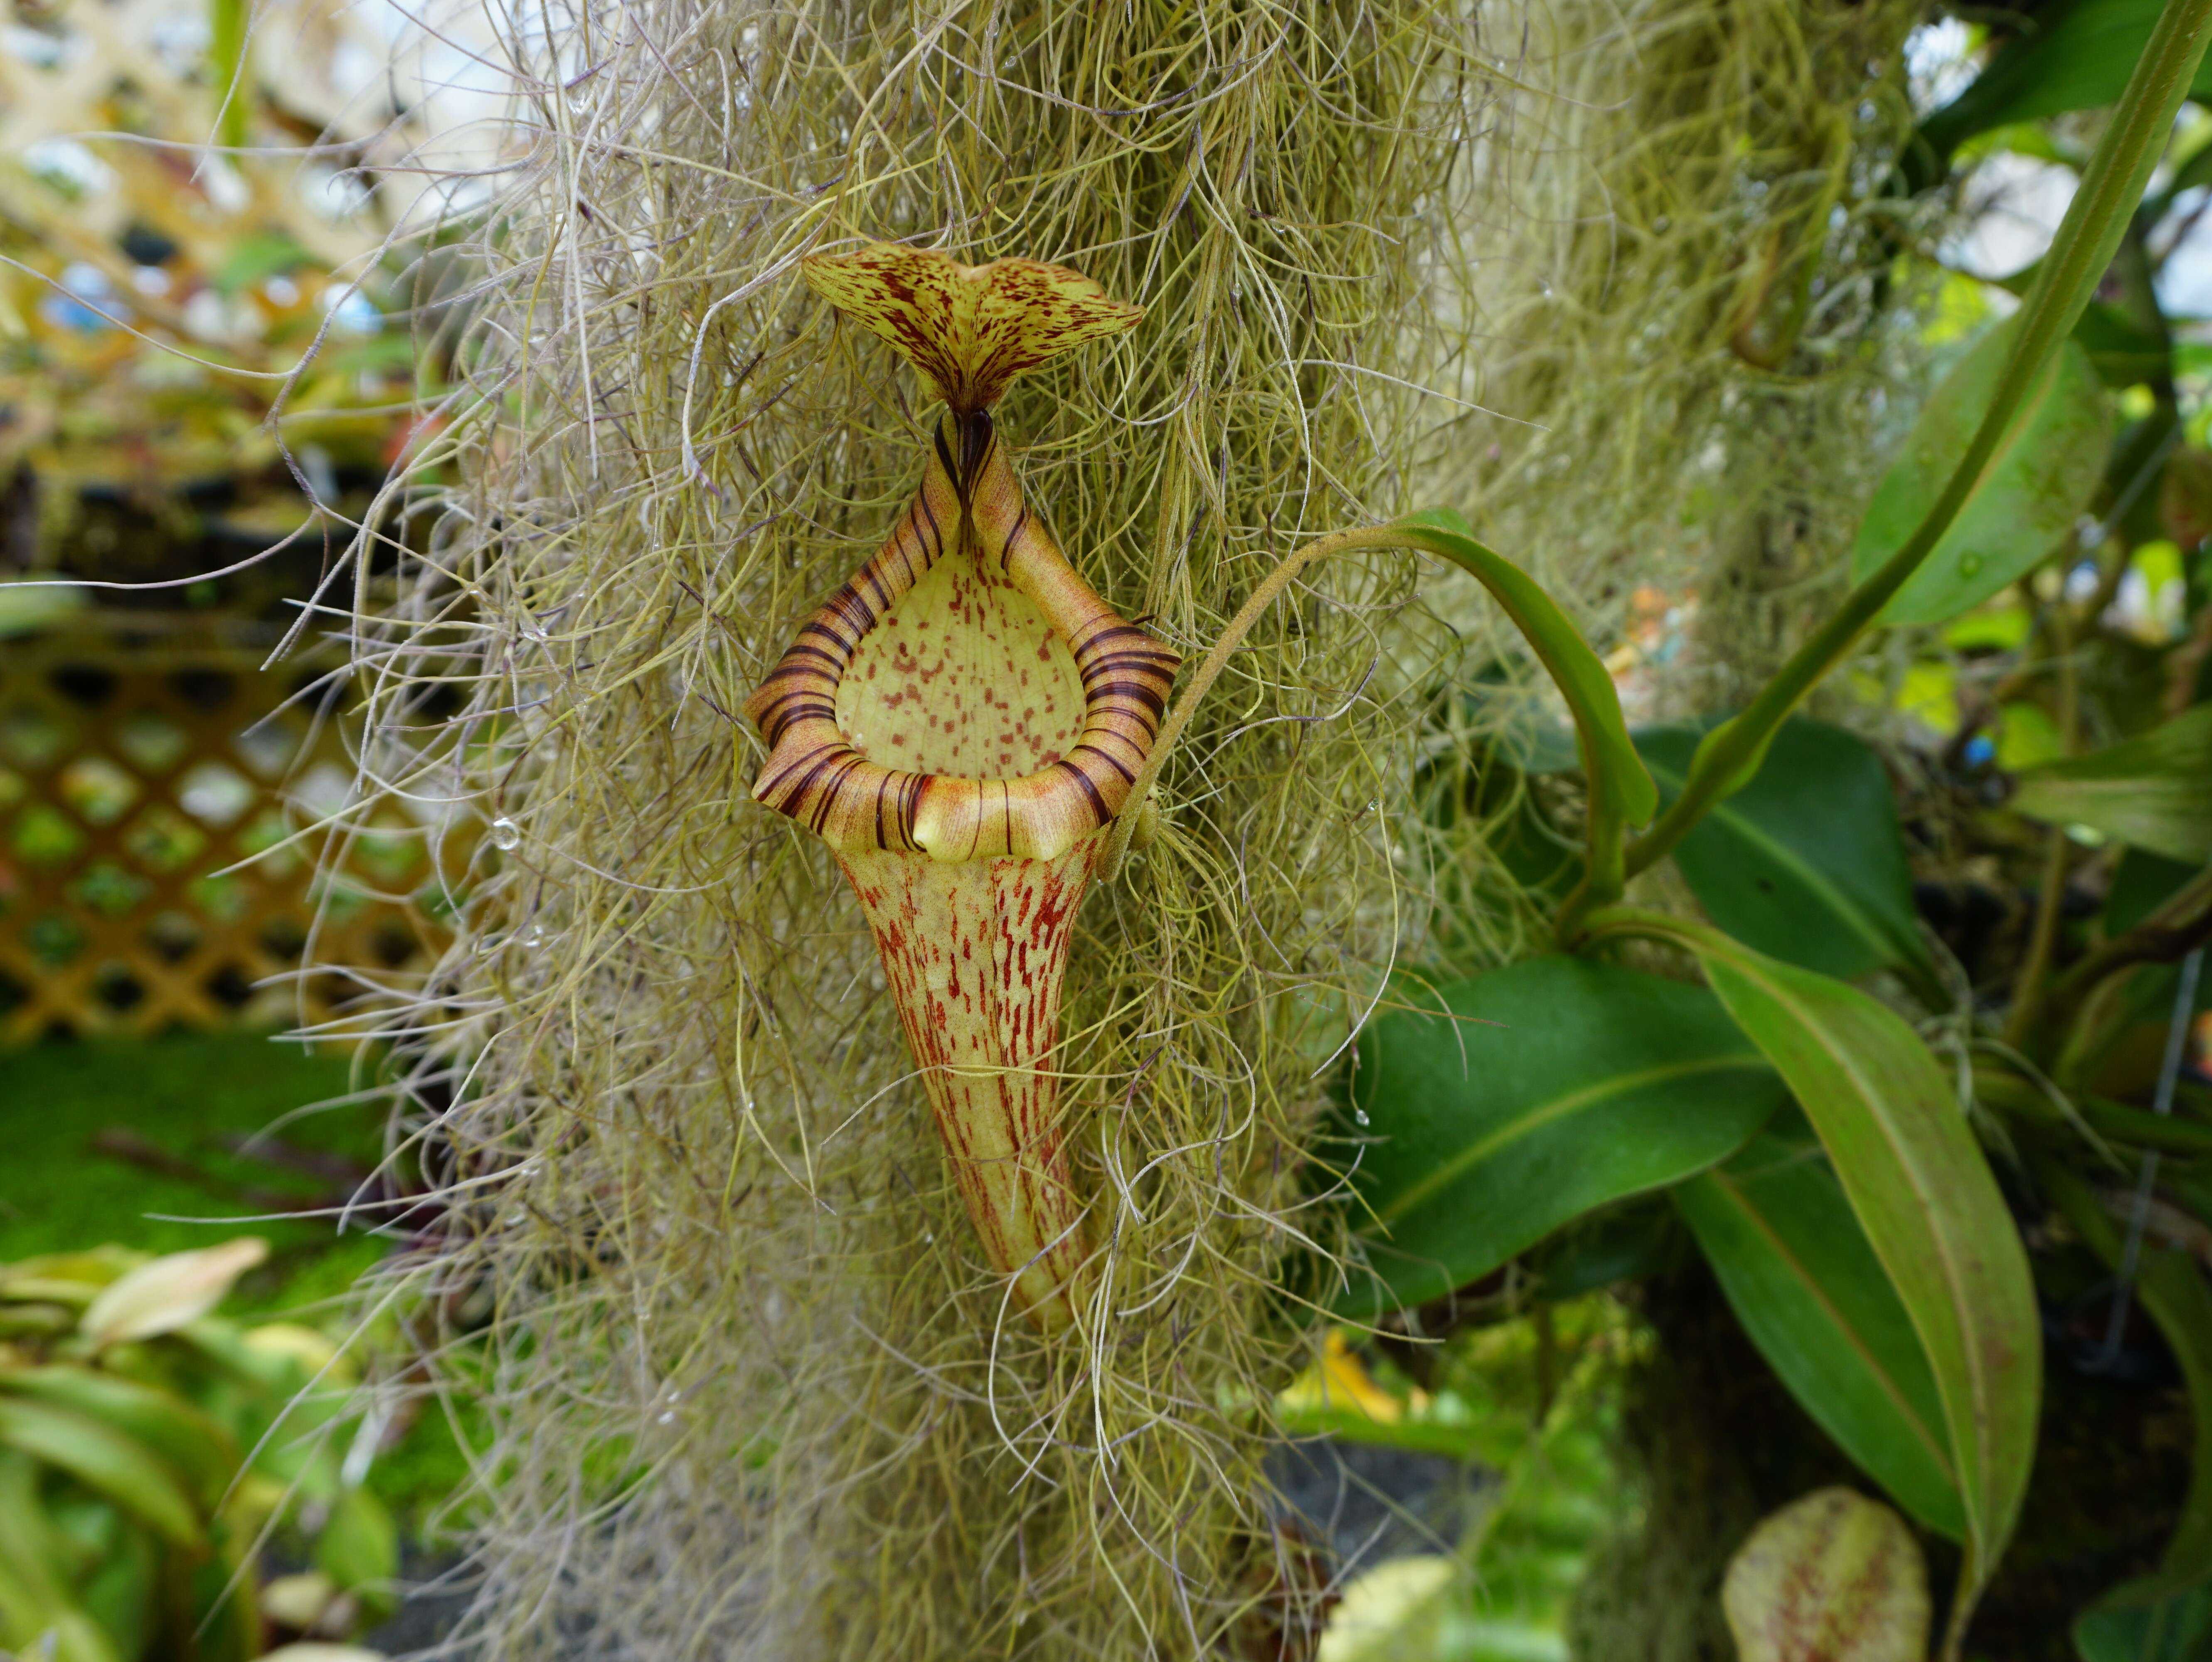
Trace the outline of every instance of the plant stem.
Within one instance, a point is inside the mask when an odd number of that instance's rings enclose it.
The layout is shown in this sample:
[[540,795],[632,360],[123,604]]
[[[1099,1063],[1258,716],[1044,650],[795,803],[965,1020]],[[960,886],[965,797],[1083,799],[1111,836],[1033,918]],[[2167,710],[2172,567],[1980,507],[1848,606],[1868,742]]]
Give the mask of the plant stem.
[[[2212,1155],[2212,1126],[2191,1118],[2158,1114],[2097,1096],[2075,1096],[2071,1100],[2082,1125],[2117,1143],[2191,1157]],[[2032,1125],[2054,1130],[2068,1124],[2067,1115],[2044,1088],[2016,1074],[1976,1065],[1973,1077],[1975,1095],[1980,1101]]]
[[1912,535],[1790,659],[1743,713],[1708,735],[1674,804],[1626,852],[1626,871],[1638,873],[1667,854],[1707,811],[1755,774],[1775,731],[1812,688],[1838,662],[1935,549],[1977,485],[2030,390],[2039,382],[2073,330],[2124,234],[2212,35],[2212,0],[2167,0],[2029,294],[1991,404],[1942,494]]
[[2069,1004],[2087,994],[2112,974],[2141,963],[2177,961],[2198,944],[2212,938],[2212,870],[2205,870],[2186,883],[2140,925],[2089,952],[2053,985],[2049,998],[2062,1004]]
[[218,101],[217,140],[222,146],[234,150],[246,145],[249,139],[250,100],[252,94],[249,64],[249,9],[246,0],[211,0],[209,58]]
[[[2038,1016],[2056,950],[2068,864],[2069,840],[2063,829],[2054,826],[2047,834],[2046,851],[2029,950],[2015,982],[2013,1002],[2004,1032],[2004,1041],[2017,1049],[2022,1046]],[[2079,713],[2078,678],[2074,660],[2075,636],[2062,576],[2060,594],[2051,608],[2050,621],[2058,676],[2060,754],[2070,757],[2078,743]]]
[[1099,882],[1111,882],[1123,862],[1139,813],[1167,759],[1192,719],[1198,706],[1241,642],[1287,585],[1307,567],[1334,554],[1361,549],[1405,548],[1413,545],[1404,533],[1387,525],[1328,534],[1293,552],[1261,580],[1208,652],[1163,724],[1147,758],[1132,782],[1121,809],[1109,827],[1097,870]]

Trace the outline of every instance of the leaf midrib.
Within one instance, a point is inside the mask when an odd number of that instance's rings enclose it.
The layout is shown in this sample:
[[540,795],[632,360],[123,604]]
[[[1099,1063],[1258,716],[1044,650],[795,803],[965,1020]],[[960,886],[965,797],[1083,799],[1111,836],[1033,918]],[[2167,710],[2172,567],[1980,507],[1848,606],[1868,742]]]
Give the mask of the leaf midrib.
[[1401,1218],[1500,1149],[1567,1116],[1633,1090],[1707,1074],[1768,1071],[1769,1065],[1754,1051],[1698,1057],[1652,1066],[1630,1074],[1616,1074],[1536,1106],[1468,1146],[1375,1214],[1378,1221],[1386,1224]]
[[1705,1174],[1737,1205],[1747,1220],[1753,1226],[1859,1359],[1917,1438],[1954,1491],[1960,1488],[1959,1478],[1945,1439],[1940,1441],[1902,1388],[1814,1277],[1771,1224],[1766,1216],[1726,1173],[1717,1169]]
[[[1966,1450],[1960,1446],[1953,1452],[1961,1469],[1960,1492],[1966,1508],[1969,1532],[1987,1541],[1990,1495],[1986,1488],[1992,1474],[1987,1442],[1990,1431],[1989,1410],[1993,1402],[1984,1359],[1960,1315],[1971,1307],[1949,1234],[1936,1223],[1941,1210],[1931,1202],[1927,1177],[1916,1160],[1910,1159],[1877,1091],[1872,1089],[1845,1050],[1832,1042],[1824,1025],[1808,1019],[1802,1004],[1741,958],[1730,966],[1799,1017],[1802,1030],[1812,1034],[1868,1108],[1869,1119],[1895,1155],[1899,1168],[1905,1174],[1913,1200],[1926,1220],[1942,1278],[1948,1293],[1954,1337],[1968,1378],[1969,1398],[1963,1418],[1972,1428],[1978,1492],[1970,1492],[1962,1477]],[[1935,1369],[1939,1397],[1943,1393],[1941,1368]]]

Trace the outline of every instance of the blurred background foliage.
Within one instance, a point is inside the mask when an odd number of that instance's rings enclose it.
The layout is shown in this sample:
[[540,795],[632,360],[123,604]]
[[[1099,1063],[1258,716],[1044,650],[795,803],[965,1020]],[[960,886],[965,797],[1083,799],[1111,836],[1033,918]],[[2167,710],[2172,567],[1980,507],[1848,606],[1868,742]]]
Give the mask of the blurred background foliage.
[[[414,432],[417,399],[438,381],[434,331],[422,327],[440,291],[422,223],[435,212],[398,166],[418,160],[434,101],[405,104],[415,87],[394,64],[396,20],[383,11],[304,0],[250,7],[242,0],[17,0],[0,39],[0,543],[12,569],[143,584],[200,579],[181,588],[140,590],[133,605],[195,604],[254,611],[305,595]],[[283,554],[230,577],[208,577],[281,543]],[[15,597],[16,607],[56,604],[50,592]]]
[[[418,428],[418,401],[438,387],[436,212],[404,168],[451,120],[399,46],[397,15],[343,5],[18,0],[0,24],[0,641],[41,634],[67,685],[0,712],[0,914],[34,903],[41,870],[106,838],[125,893],[76,895],[104,921],[130,918],[145,888],[123,852],[210,902],[207,918],[161,917],[149,949],[189,967],[201,935],[221,933],[221,895],[307,889],[314,861],[294,852],[266,874],[223,877],[206,831],[246,816],[264,846],[327,810],[345,779],[313,780],[289,826],[273,780],[305,771],[295,724],[247,736],[236,761],[173,779],[251,646],[294,619]],[[269,1001],[234,996],[244,1031],[177,1032],[139,1044],[53,1038],[0,1056],[0,1648],[83,1662],[240,1658],[356,1639],[394,1614],[403,1550],[412,1561],[462,1468],[450,1427],[405,1389],[412,1350],[401,1311],[361,1321],[348,1300],[359,1277],[407,1242],[407,1205],[380,1204],[385,1107],[362,1057],[270,1043]],[[83,1324],[118,1278],[191,1270],[196,1253],[235,1238],[259,1241],[151,1307],[128,1337],[102,1339]],[[158,642],[173,708],[105,708],[100,664],[133,640]],[[222,647],[196,670],[189,642],[147,613],[204,613]],[[126,592],[30,587],[56,576],[142,585]],[[58,696],[78,725],[56,730],[48,706]],[[49,729],[83,749],[48,755]]]
[[[2086,1208],[2044,1207],[2004,1166],[2033,1254],[2052,1366],[2048,1440],[2011,1578],[1992,1594],[1993,1655],[2142,1662],[2207,1653],[2082,1610],[2154,1558],[2184,1512],[2193,1407],[2173,1337],[2135,1307],[2111,1335],[2115,1226],[2201,1272],[2212,1251],[2212,1095],[2202,988],[2185,1074],[2159,1126],[2148,1123],[2178,972],[2147,961],[2085,1004],[2020,1016],[2189,886],[2211,851],[2212,554],[2212,106],[2191,104],[2064,366],[2050,409],[1933,585],[1903,597],[1886,633],[1679,855],[1679,906],[1774,956],[1874,987],[1954,1058],[1991,1133],[2088,1163]],[[1719,1562],[1761,1514],[1825,1482],[1888,1492],[1941,1559],[1944,1501],[1893,1435],[1835,1386],[1847,1332],[1812,1333],[1743,1224],[1835,1208],[1832,1177],[1769,1080],[1734,1113],[1661,1113],[1633,1137],[1601,1119],[1559,1128],[1560,1146],[1620,1154],[1541,1193],[1510,1161],[1454,1162],[1500,1110],[1396,1011],[1377,1022],[1337,1131],[1436,1157],[1373,1160],[1360,1194],[1381,1215],[1447,1165],[1454,1185],[1375,1233],[1372,1266],[1416,1318],[1353,1308],[1281,1406],[1293,1430],[1407,1459],[1308,1510],[1348,1567],[1324,1659],[1620,1657],[1626,1623],[1651,1657],[1717,1657]],[[430,1540],[465,1441],[416,1396],[406,1312],[385,1312],[341,1357],[349,1289],[434,1221],[376,1179],[386,1135],[374,1064],[222,1034],[123,1046],[49,1042],[0,1059],[0,1519],[17,1528],[0,1599],[9,1646],[53,1632],[64,1658],[253,1655],[289,1639],[356,1636],[390,1610],[403,1545]],[[370,12],[305,0],[244,9],[138,0],[14,0],[0,56],[0,575],[160,584],[129,603],[264,616],[315,591],[332,552],[422,431],[416,403],[446,385],[447,323],[463,285],[409,170],[444,128],[386,75],[395,38]],[[1866,175],[1887,237],[1770,261],[1729,335],[1746,371],[1784,382],[1823,372],[1803,333],[1845,276],[1888,297],[1881,476],[1861,534],[1863,562],[1925,500],[1928,453],[1986,403],[1987,363],[2155,13],[2138,0],[2050,0],[1993,17],[1928,17],[1907,48],[1915,136]],[[1433,814],[1480,819],[1519,890],[1556,896],[1572,883],[1574,747],[1538,715],[1471,776],[1429,776]],[[269,1251],[220,1278],[221,1305],[104,1344],[85,1324],[107,1287],[249,1229]],[[1607,662],[1633,713],[1702,651],[1722,595],[1640,589]],[[1576,995],[1540,963],[1457,982],[1454,944],[1490,937],[1443,919],[1438,997],[1490,1013],[1516,989],[1554,1015]],[[1746,1074],[1744,1046],[1665,1009],[1648,1026],[1715,1079]],[[0,583],[0,632],[55,626],[83,597]],[[1703,726],[1677,720],[1638,734],[1662,793],[1677,789]],[[1881,1284],[1845,1245],[1809,1278],[1881,1305]],[[148,1428],[189,1426],[245,1461],[227,1476]],[[348,1204],[378,1233],[332,1228]],[[1563,1081],[1593,1062],[1564,1043]]]

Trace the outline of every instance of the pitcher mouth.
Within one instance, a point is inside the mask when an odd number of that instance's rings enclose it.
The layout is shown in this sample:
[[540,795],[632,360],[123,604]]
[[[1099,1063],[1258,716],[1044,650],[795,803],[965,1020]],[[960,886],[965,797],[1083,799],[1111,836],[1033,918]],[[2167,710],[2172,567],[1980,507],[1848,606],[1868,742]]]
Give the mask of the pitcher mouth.
[[[744,707],[771,748],[753,790],[757,801],[803,823],[840,852],[918,852],[941,862],[1003,858],[1053,859],[1103,828],[1121,809],[1157,735],[1180,656],[1117,615],[1071,567],[1041,521],[1029,512],[987,411],[949,412],[939,424],[920,490],[881,550],[801,627],[796,640]],[[871,638],[940,563],[957,556],[973,560],[985,579],[1006,585],[1032,608],[1071,661],[1080,691],[1080,726],[1042,738],[1044,761],[1034,770],[998,776],[899,767],[869,754],[875,741],[848,731],[840,709],[848,675]],[[923,675],[905,667],[915,685],[898,697],[928,695]],[[975,711],[945,710],[932,720],[968,720]]]

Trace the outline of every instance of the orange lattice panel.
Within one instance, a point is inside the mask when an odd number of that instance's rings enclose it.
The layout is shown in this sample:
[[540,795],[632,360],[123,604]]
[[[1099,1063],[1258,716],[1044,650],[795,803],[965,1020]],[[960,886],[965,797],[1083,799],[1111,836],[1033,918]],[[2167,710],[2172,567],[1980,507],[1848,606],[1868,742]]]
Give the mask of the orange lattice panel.
[[[326,679],[335,659],[295,657],[264,671],[267,645],[250,625],[94,613],[33,637],[0,640],[0,1043],[55,1033],[147,1034],[173,1028],[329,1022],[373,1003],[374,989],[418,981],[443,943],[438,918],[447,895],[432,867],[435,829],[384,804],[367,817],[348,811],[355,771],[343,685]],[[299,974],[303,961],[350,968]]]

